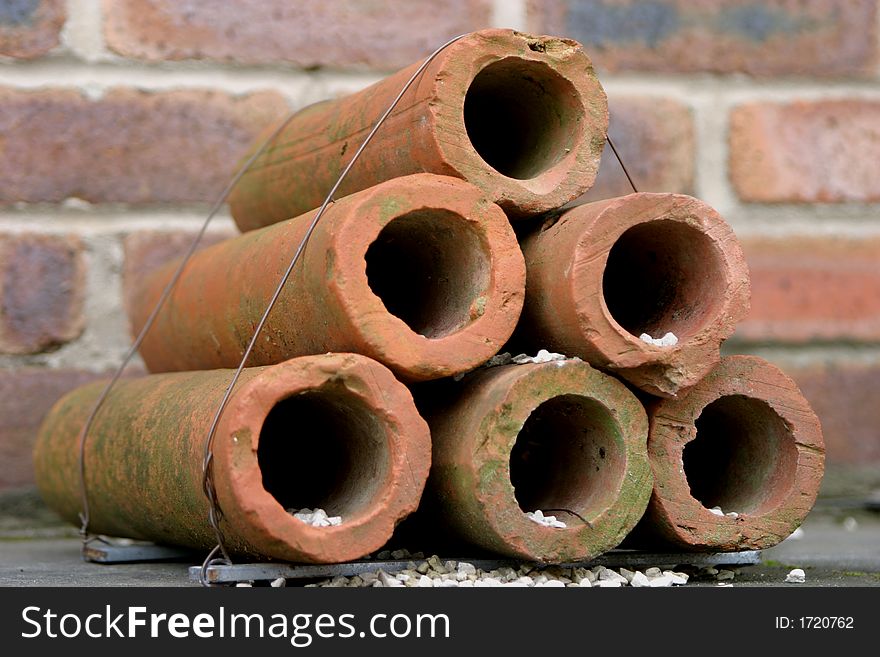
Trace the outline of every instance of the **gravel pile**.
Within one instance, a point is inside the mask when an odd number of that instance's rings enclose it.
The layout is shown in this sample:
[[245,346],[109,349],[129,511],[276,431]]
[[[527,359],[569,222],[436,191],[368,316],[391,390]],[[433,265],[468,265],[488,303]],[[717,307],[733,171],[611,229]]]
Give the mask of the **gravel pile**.
[[291,514],[295,518],[305,523],[314,527],[320,527],[337,526],[341,524],[342,520],[341,516],[328,516],[325,510],[320,508],[311,509],[309,508],[301,509],[287,509],[287,512]]
[[592,568],[570,567],[554,567],[539,568],[532,565],[523,565],[518,568],[502,567],[487,572],[477,568],[471,563],[464,561],[444,561],[435,555],[417,564],[412,560],[403,571],[388,573],[381,569],[351,577],[340,576],[305,586],[312,587],[500,587],[581,587],[667,587],[687,584],[689,577],[687,573],[650,567],[644,571],[632,571],[622,568],[615,570],[600,565]]
[[[731,587],[737,571],[728,568],[681,566],[682,570],[659,567],[651,567],[643,570],[615,569],[599,566],[589,568],[552,566],[544,567],[527,564],[515,568],[507,566],[485,571],[466,561],[441,560],[436,554],[425,560],[422,552],[411,553],[406,550],[385,551],[372,555],[376,560],[410,560],[405,569],[391,572],[382,569],[378,562],[376,570],[349,577],[340,576],[304,585],[308,587],[348,588],[460,587],[471,588],[492,587],[571,588],[670,587],[686,585],[689,581],[715,582],[718,587]],[[789,575],[785,582],[803,582],[803,570],[795,569]],[[271,587],[285,587],[288,583],[283,577],[270,582]],[[254,582],[240,582],[237,587],[252,587]],[[295,586],[301,584],[296,579],[289,583]]]
[[569,358],[563,354],[552,352],[541,348],[535,356],[529,356],[526,354],[520,354],[512,357],[511,361],[516,364],[539,363],[543,363],[557,361],[563,361]]
[[661,347],[674,346],[678,344],[678,339],[676,335],[670,332],[668,332],[660,338],[654,338],[647,333],[643,333],[638,337],[645,343]]
[[508,352],[504,352],[496,355],[491,358],[485,363],[474,370],[467,372],[457,374],[452,377],[454,381],[459,381],[472,372],[493,367],[514,364],[544,363],[548,362],[572,360],[580,360],[579,358],[566,356],[566,355],[542,349],[534,356],[529,356],[528,354],[522,353],[515,356]]
[[554,528],[565,528],[567,527],[566,523],[557,519],[556,516],[551,515],[545,516],[542,511],[541,509],[531,512],[527,512],[526,515],[533,521],[541,525]]

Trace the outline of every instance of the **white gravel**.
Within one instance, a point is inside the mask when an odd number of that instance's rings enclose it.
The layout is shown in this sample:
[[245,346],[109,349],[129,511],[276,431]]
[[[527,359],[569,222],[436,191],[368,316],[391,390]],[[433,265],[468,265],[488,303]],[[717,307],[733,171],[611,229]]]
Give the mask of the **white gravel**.
[[[592,568],[551,566],[538,568],[531,565],[523,565],[516,569],[505,566],[485,572],[468,561],[445,561],[434,555],[420,563],[410,562],[404,570],[390,573],[378,568],[376,572],[367,572],[351,577],[338,576],[321,582],[305,585],[309,587],[365,587],[388,588],[419,587],[451,588],[518,587],[541,588],[579,588],[659,587],[680,586],[686,584],[689,578],[687,574],[658,568],[649,568],[644,571],[634,571],[623,568],[615,570],[601,565]],[[403,550],[404,558],[414,557]]]
[[551,515],[545,516],[542,511],[541,509],[531,512],[527,512],[526,514],[530,519],[536,523],[547,527],[558,528],[567,528],[566,523],[557,519],[555,516]]
[[643,333],[638,337],[645,343],[660,347],[674,346],[678,344],[678,339],[676,335],[671,332],[668,332],[660,338],[654,338],[647,333]]
[[320,527],[337,526],[342,523],[342,516],[328,516],[325,510],[320,508],[311,509],[309,508],[302,509],[288,509],[287,511],[295,518],[313,527]]
[[641,572],[636,572],[630,582],[630,586],[635,587],[651,587],[651,582],[646,575]]
[[785,540],[801,540],[804,536],[805,532],[801,527],[796,528]]
[[526,354],[520,354],[511,358],[512,362],[516,364],[539,363],[543,363],[555,361],[563,361],[568,359],[568,357],[562,354],[549,351],[541,348],[535,356],[529,356]]
[[785,579],[785,583],[804,583],[806,580],[806,578],[804,570],[799,568],[795,568],[788,573]]
[[670,579],[672,585],[685,585],[689,579],[689,575],[685,573],[679,572],[667,571],[663,571],[663,575],[668,576]]
[[497,354],[480,366],[470,371],[457,374],[452,377],[454,381],[460,381],[472,372],[487,368],[512,364],[521,364],[555,362],[562,362],[568,360],[581,360],[576,357],[570,357],[559,353],[551,352],[545,349],[542,349],[534,356],[523,353],[514,356],[510,352],[505,352]]

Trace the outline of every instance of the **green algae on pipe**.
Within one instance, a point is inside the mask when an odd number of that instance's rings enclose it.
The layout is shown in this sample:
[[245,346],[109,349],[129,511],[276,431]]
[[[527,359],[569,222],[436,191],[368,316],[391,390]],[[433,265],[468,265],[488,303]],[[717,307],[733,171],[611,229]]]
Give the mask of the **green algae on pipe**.
[[[214,436],[214,482],[223,515],[222,529],[231,552],[254,557],[318,563],[341,562],[361,557],[384,545],[397,523],[417,507],[430,466],[430,439],[427,425],[418,414],[409,391],[385,367],[358,354],[330,354],[293,359],[273,366],[245,369]],[[202,488],[202,461],[208,429],[233,372],[219,370],[158,375],[119,381],[96,418],[85,449],[86,476],[92,532],[208,549],[217,542],[208,520],[208,503]],[[56,403],[40,430],[34,453],[37,486],[46,502],[66,520],[76,525],[81,507],[78,459],[79,432],[105,383],[97,382],[74,390]],[[339,526],[313,527],[293,517],[287,510],[318,507],[343,518]]]
[[[433,463],[426,495],[425,512],[439,516],[437,522],[472,544],[512,557],[550,563],[589,560],[618,545],[641,518],[651,492],[652,480],[646,452],[647,420],[643,406],[621,382],[575,359],[537,364],[510,365],[489,368],[470,375],[452,397],[451,403],[439,403],[425,413],[432,431]],[[567,528],[541,526],[526,514],[538,510],[566,522]]]

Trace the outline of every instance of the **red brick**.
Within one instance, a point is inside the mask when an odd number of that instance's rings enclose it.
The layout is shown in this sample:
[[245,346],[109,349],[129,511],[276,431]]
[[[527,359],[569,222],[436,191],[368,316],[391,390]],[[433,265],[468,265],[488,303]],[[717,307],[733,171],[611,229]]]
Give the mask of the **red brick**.
[[790,75],[801,76],[872,76],[877,58],[876,0],[716,0],[529,0],[529,29],[534,32],[565,35],[580,41],[601,70],[622,71],[744,73],[760,76]]
[[743,246],[751,272],[752,299],[750,316],[738,327],[736,337],[747,340],[801,343],[815,340],[862,341],[880,341],[880,239],[859,239],[803,237],[797,238],[744,239]]
[[819,417],[823,428],[829,464],[856,465],[880,464],[880,365],[874,364],[840,363],[829,362],[810,366],[788,366],[784,368],[795,380]]
[[[610,135],[638,190],[656,192],[692,193],[694,181],[694,155],[695,151],[693,119],[690,108],[671,99],[644,97],[620,97],[609,99]],[[612,150],[606,145],[595,185],[581,200],[596,200],[629,194],[632,190]]]
[[730,136],[730,176],[736,191],[744,201],[769,203],[782,202],[880,202],[880,178],[877,165],[880,160],[880,101],[859,99],[801,101],[784,104],[774,103],[752,103],[736,107],[731,115]]
[[45,370],[30,368],[14,371],[0,371],[0,462],[3,466],[0,470],[0,491],[33,485],[32,451],[37,432],[44,417],[55,402],[68,391],[98,377],[98,375],[78,370]]
[[[130,313],[130,304],[135,286],[147,275],[166,262],[185,255],[195,237],[196,232],[176,231],[140,231],[126,236],[124,243],[123,298],[126,311]],[[207,233],[200,242],[199,250],[235,235],[235,231],[228,231]]]
[[79,239],[73,236],[26,235],[0,235],[0,353],[24,354],[45,351],[61,345],[79,336],[84,326],[83,306],[85,294],[85,264]]
[[0,56],[4,56],[22,59],[36,58],[49,52],[59,44],[60,33],[66,18],[65,0],[8,0],[0,4]]
[[387,0],[335,0],[329,3],[318,0],[240,0],[236,2],[180,2],[176,0],[105,0],[105,37],[110,48],[121,55],[154,60],[207,59],[254,63],[289,62],[304,67],[364,67],[384,69],[399,68],[425,56],[452,36],[486,27],[491,18],[492,0],[450,0],[439,5],[432,0],[410,0],[406,2]]
[[218,92],[189,90],[150,93],[127,89],[114,89],[98,100],[91,100],[73,90],[57,89],[26,91],[0,88],[0,132],[3,136],[3,146],[0,150],[0,202],[58,202],[74,196],[92,202],[159,203],[200,202],[213,201],[226,185],[238,161],[260,130],[288,112],[282,96],[270,91],[237,97]]

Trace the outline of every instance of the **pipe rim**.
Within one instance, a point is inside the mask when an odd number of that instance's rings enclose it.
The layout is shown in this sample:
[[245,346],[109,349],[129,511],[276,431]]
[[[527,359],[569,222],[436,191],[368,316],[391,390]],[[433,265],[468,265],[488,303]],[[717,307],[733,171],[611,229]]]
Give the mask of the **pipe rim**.
[[[824,461],[824,443],[819,421],[793,381],[772,364],[752,356],[731,356],[725,358],[699,383],[679,398],[662,400],[652,412],[648,451],[656,483],[649,511],[667,529],[666,534],[679,544],[706,549],[722,548],[747,542],[740,549],[763,549],[777,544],[797,528],[811,509],[817,497]],[[721,399],[739,397],[762,403],[778,417],[789,433],[786,439],[796,452],[794,460],[787,465],[794,470],[776,486],[769,500],[755,510],[737,511],[737,517],[715,515],[693,495],[685,473],[684,449],[697,438],[696,422],[706,408]],[[666,491],[664,496],[658,495],[657,490]],[[694,523],[707,528],[703,532]]]
[[[215,481],[225,523],[233,523],[236,531],[253,545],[271,545],[274,549],[266,556],[319,563],[339,562],[359,558],[381,547],[390,537],[397,522],[416,509],[427,479],[431,458],[430,436],[427,425],[418,413],[408,390],[384,366],[363,356],[352,354],[328,354],[298,358],[268,367],[236,390],[218,427],[215,442]],[[278,403],[300,393],[330,385],[335,392],[368,409],[373,407],[376,422],[384,428],[388,462],[381,480],[359,511],[338,526],[312,527],[294,518],[265,486],[258,456],[264,420]],[[239,516],[246,521],[235,522]]]
[[[463,136],[453,142],[436,140],[435,145],[449,165],[461,176],[481,188],[515,218],[547,211],[564,205],[591,187],[595,179],[608,128],[608,110],[605,92],[593,70],[592,62],[578,43],[569,39],[530,35],[510,30],[493,29],[476,32],[450,46],[443,60],[455,62],[448,67],[449,74],[435,88],[436,102],[429,108],[433,134]],[[571,143],[561,146],[561,154],[537,175],[521,178],[504,174],[487,161],[470,140],[465,122],[466,98],[475,78],[495,66],[505,66],[504,61],[518,60],[530,73],[556,82],[566,92],[555,97],[572,112],[574,126],[564,132],[571,136]]]
[[[525,293],[525,262],[512,229],[503,211],[488,200],[475,186],[457,179],[429,174],[417,174],[389,181],[362,198],[348,221],[338,227],[327,257],[345,264],[336,267],[337,275],[327,283],[346,307],[348,327],[360,342],[351,350],[365,353],[388,366],[404,379],[416,381],[445,377],[474,369],[497,353],[513,332],[521,311]],[[432,337],[422,335],[389,310],[371,286],[367,256],[379,237],[393,224],[415,217],[422,221],[426,217],[442,218],[446,230],[450,223],[461,222],[461,227],[452,232],[452,241],[461,242],[457,235],[467,234],[473,246],[479,245],[480,254],[472,253],[472,262],[484,287],[469,297],[459,297],[460,317],[467,307],[468,321]],[[460,267],[461,257],[445,257],[451,266]],[[340,272],[353,272],[348,277]]]
[[[701,201],[687,195],[659,193],[639,193],[577,207],[568,212],[569,220],[583,221],[583,231],[575,249],[572,270],[578,273],[570,277],[570,294],[576,305],[578,318],[584,323],[583,337],[604,361],[637,386],[659,396],[668,397],[695,384],[720,359],[720,344],[733,333],[737,322],[745,316],[749,307],[749,288],[748,271],[742,250],[731,228],[715,210]],[[703,319],[686,325],[675,346],[657,346],[644,342],[637,334],[626,329],[611,310],[605,296],[609,257],[613,250],[630,231],[645,231],[647,226],[658,226],[657,232],[672,231],[680,236],[680,254],[685,255],[688,248],[681,236],[704,235],[701,254],[713,259],[712,269],[717,281],[707,289],[695,274],[690,280],[698,300],[706,293],[712,297],[707,305],[697,301],[696,311]],[[653,338],[661,338],[667,329],[657,331]],[[627,372],[637,368],[645,368],[645,372]],[[666,313],[681,312],[667,308]],[[672,322],[672,333],[678,327]]]
[[[492,375],[507,386],[492,411],[479,426],[478,444],[483,440],[492,441],[503,456],[496,465],[490,460],[475,461],[474,468],[478,473],[487,467],[495,468],[496,477],[478,477],[474,490],[477,504],[483,511],[486,525],[508,549],[515,549],[520,556],[547,562],[562,562],[588,559],[617,546],[638,521],[647,505],[651,486],[651,475],[646,453],[647,421],[644,409],[635,397],[621,383],[578,360],[549,363],[501,366]],[[571,516],[565,519],[568,525],[565,529],[541,526],[529,518],[517,499],[510,472],[510,457],[519,436],[530,415],[545,402],[567,396],[586,398],[604,409],[605,415],[616,423],[615,445],[621,452],[618,456],[620,461],[619,494],[602,499],[603,505],[585,510],[590,527]],[[560,381],[556,373],[564,369],[568,381]],[[502,511],[497,510],[498,500],[505,502]]]

